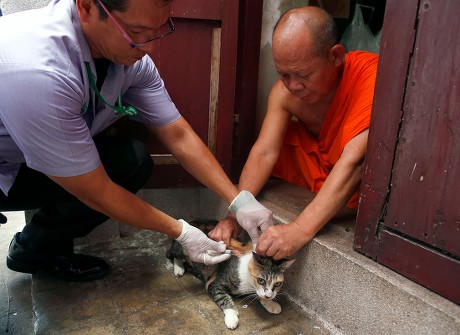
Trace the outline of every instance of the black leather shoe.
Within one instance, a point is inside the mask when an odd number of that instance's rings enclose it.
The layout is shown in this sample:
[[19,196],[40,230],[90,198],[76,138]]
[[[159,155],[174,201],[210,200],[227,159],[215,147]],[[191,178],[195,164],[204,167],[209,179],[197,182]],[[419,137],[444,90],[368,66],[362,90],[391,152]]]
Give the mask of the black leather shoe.
[[68,255],[53,255],[38,253],[33,250],[28,250],[19,243],[18,238],[20,233],[17,233],[11,241],[7,258],[7,264],[8,268],[14,271],[26,273],[35,273],[39,271],[44,271],[60,279],[73,282],[92,281],[104,277],[109,271],[109,265],[102,259],[92,256],[72,253]]

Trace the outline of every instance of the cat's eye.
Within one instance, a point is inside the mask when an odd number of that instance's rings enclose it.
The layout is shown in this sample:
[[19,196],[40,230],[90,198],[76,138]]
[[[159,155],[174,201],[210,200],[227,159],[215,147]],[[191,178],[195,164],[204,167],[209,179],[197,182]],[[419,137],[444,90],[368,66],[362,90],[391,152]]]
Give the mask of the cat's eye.
[[263,285],[267,282],[262,278],[257,278],[257,280],[258,284]]
[[274,287],[280,287],[282,284],[282,282],[276,282],[274,285]]

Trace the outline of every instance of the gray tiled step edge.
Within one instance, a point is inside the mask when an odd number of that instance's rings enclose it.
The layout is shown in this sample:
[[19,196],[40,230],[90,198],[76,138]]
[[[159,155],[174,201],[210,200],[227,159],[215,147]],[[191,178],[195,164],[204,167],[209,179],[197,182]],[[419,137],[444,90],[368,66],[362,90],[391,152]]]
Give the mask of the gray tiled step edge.
[[[294,256],[298,260],[290,270],[285,291],[291,300],[303,308],[306,313],[319,320],[333,333],[342,334],[460,334],[460,307],[352,250],[354,227],[354,219],[350,212],[342,211],[315,239]],[[139,195],[174,217],[190,220],[201,218],[222,218],[226,212],[226,206],[216,199],[215,195],[204,189],[167,189],[163,190],[142,190]],[[272,182],[260,195],[261,202],[274,211],[276,220],[280,223],[287,223],[294,219],[312,198],[312,194],[299,187],[282,182]],[[105,241],[108,236],[106,229],[104,234],[94,234],[88,244],[97,244],[98,240]],[[117,234],[117,223],[108,223],[113,235]]]
[[[433,335],[460,334],[460,306],[449,301],[353,250],[354,219],[345,211],[340,213],[340,218],[331,223],[310,243],[294,256],[298,260],[290,270],[285,290],[291,299],[298,304],[309,314],[320,320],[330,329],[338,334],[425,334]],[[273,210],[276,220],[281,223],[291,222],[302,210],[306,202],[312,199],[312,195],[301,188],[290,184],[275,182],[261,194],[260,199],[263,204]]]

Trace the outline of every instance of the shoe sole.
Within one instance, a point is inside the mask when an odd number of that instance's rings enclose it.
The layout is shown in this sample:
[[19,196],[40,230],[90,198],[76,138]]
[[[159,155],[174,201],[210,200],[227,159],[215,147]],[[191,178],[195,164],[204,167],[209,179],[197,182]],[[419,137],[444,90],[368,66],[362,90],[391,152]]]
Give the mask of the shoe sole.
[[42,266],[38,266],[35,264],[27,263],[27,261],[14,259],[8,255],[7,258],[7,266],[9,269],[17,272],[33,274],[44,268]]
[[55,270],[51,267],[47,267],[42,265],[38,266],[35,264],[28,263],[23,260],[18,260],[13,258],[8,255],[7,258],[7,266],[10,270],[22,273],[34,274],[41,271],[59,279],[70,282],[87,282],[96,280],[101,278],[107,275],[110,271],[110,267],[108,266],[100,271],[80,277],[68,276],[59,272]]

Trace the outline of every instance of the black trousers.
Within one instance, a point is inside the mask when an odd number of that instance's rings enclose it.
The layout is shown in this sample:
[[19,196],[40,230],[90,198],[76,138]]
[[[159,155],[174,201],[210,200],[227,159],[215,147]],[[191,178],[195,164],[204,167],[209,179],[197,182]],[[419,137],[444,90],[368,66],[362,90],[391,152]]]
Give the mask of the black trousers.
[[[24,228],[20,235],[20,241],[23,246],[40,252],[55,253],[73,251],[73,238],[85,236],[97,226],[107,220],[107,216],[88,207],[42,173],[29,168],[24,163],[20,169],[14,183],[7,197],[0,191],[0,211],[9,211],[38,209],[30,221]],[[98,135],[94,139],[102,163],[111,180],[133,193],[137,192],[147,181],[153,170],[153,162],[143,143],[135,139],[119,136]]]

